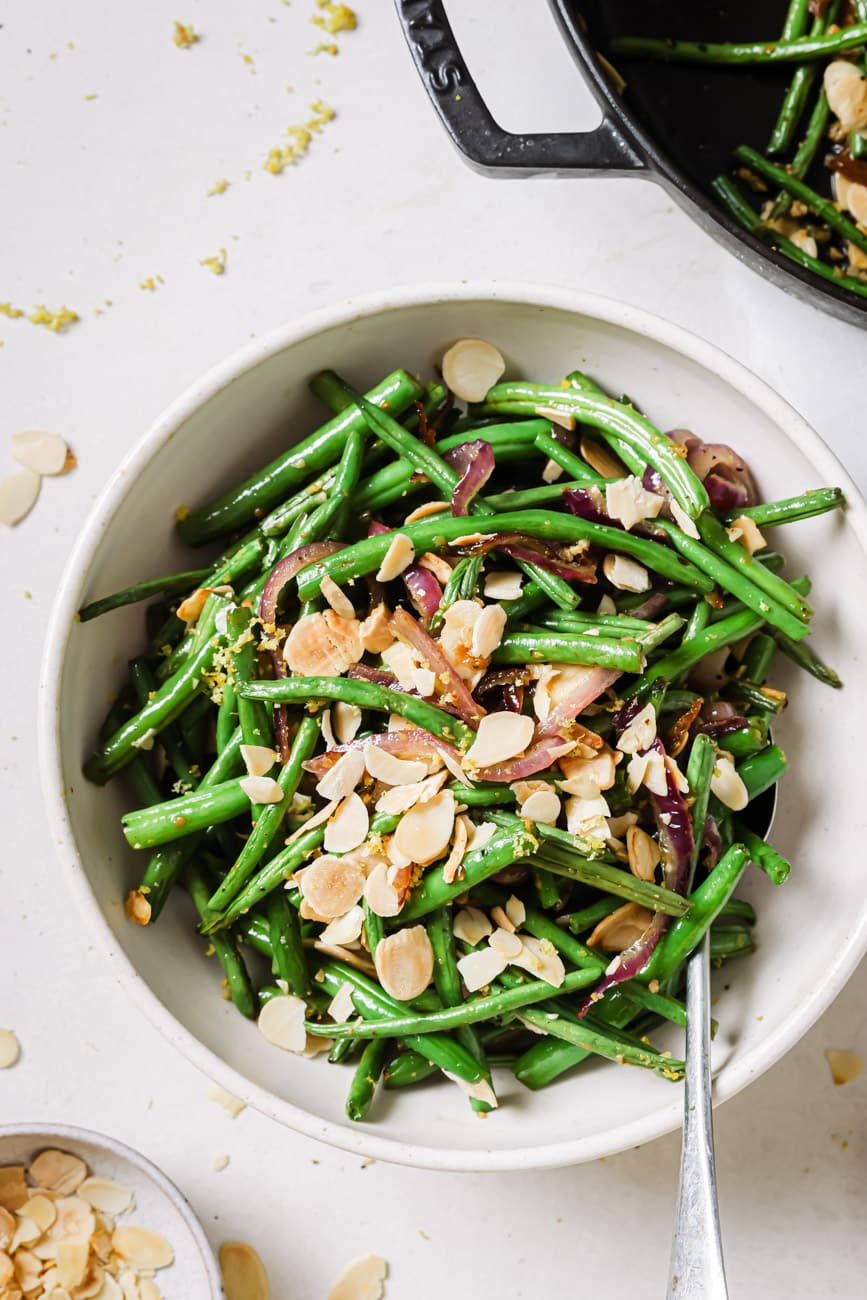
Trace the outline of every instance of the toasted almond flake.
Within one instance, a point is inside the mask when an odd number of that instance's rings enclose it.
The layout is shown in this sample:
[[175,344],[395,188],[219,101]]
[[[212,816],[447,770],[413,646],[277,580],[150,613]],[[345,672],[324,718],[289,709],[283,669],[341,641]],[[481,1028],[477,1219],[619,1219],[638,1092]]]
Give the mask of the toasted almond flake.
[[255,805],[276,804],[280,803],[284,797],[282,789],[276,780],[268,776],[247,776],[240,779],[239,784],[241,788],[248,797],[251,803]]
[[411,672],[411,683],[413,688],[424,698],[430,698],[434,694],[436,687],[436,674],[431,670],[426,668],[418,667]]
[[36,1255],[22,1247],[16,1253],[14,1260],[14,1265],[16,1281],[21,1290],[28,1293],[34,1291],[38,1283],[41,1270],[41,1263]]
[[742,515],[733,520],[731,528],[727,530],[730,539],[739,542],[747,551],[751,555],[763,549],[767,546],[766,540],[753,519],[746,515]]
[[599,474],[604,478],[621,479],[625,472],[623,465],[604,445],[585,435],[581,437],[580,450],[582,458]]
[[616,909],[598,923],[586,941],[587,946],[617,953],[622,952],[642,936],[653,919],[654,913],[635,903],[628,903]]
[[497,601],[518,599],[521,595],[522,589],[522,577],[520,573],[515,571],[493,571],[486,574],[483,589],[483,594],[487,599]]
[[14,1256],[19,1247],[31,1245],[37,1241],[43,1232],[36,1223],[25,1214],[26,1207],[22,1207],[18,1214],[16,1228],[10,1246],[10,1253]]
[[562,478],[565,469],[556,460],[548,459],[543,468],[542,475],[542,479],[545,484],[551,484]]
[[327,573],[322,579],[320,587],[321,593],[334,612],[340,617],[347,619],[355,619],[355,609],[350,600],[339,586]]
[[346,853],[362,844],[366,838],[369,828],[369,813],[366,805],[357,793],[353,792],[341,801],[327,825],[324,837],[324,847],[327,853]]
[[546,790],[532,793],[526,801],[520,805],[520,812],[521,816],[540,823],[551,825],[555,825],[561,813],[561,802],[554,788],[550,787]]
[[246,1103],[235,1096],[218,1084],[211,1083],[207,1091],[207,1097],[222,1107],[229,1115],[233,1119],[237,1118],[246,1107]]
[[601,615],[616,615],[617,611],[616,605],[610,595],[604,594],[600,601],[596,611]]
[[825,67],[823,76],[825,92],[832,112],[839,120],[845,132],[867,133],[867,80],[860,66],[845,59],[835,59]]
[[230,1156],[226,1153],[217,1153],[212,1157],[211,1164],[212,1169],[216,1172],[222,1172],[227,1168],[230,1162]]
[[628,556],[610,552],[603,558],[603,572],[610,583],[618,589],[633,592],[641,592],[650,588],[650,579],[646,569]]
[[440,645],[462,679],[474,684],[485,665],[485,660],[480,661],[472,652],[474,627],[482,615],[483,605],[472,600],[458,600],[448,607],[443,618],[443,624],[440,634]]
[[9,1245],[15,1232],[16,1224],[15,1217],[4,1206],[0,1206],[0,1251],[5,1251]]
[[631,722],[621,733],[617,741],[617,749],[624,753],[633,754],[647,749],[652,745],[657,733],[657,722],[655,709],[652,703],[648,703],[640,711]]
[[346,1023],[355,1013],[355,1008],[352,999],[353,986],[347,981],[343,981],[329,1004],[328,1009],[329,1016],[337,1023]]
[[341,617],[330,608],[324,611],[303,616],[292,628],[284,644],[283,657],[293,673],[305,676],[340,676],[353,664],[360,660],[364,650],[362,639],[362,624],[355,619]]
[[409,785],[397,786],[387,790],[377,799],[376,811],[390,815],[398,815],[408,810],[418,802],[423,791],[423,783],[416,783]]
[[402,817],[394,833],[393,842],[398,852],[412,862],[424,866],[442,856],[451,840],[456,812],[454,794],[449,790],[443,790],[424,803],[418,803]]
[[355,905],[343,916],[332,921],[320,935],[323,942],[341,945],[349,944],[358,940],[361,934],[364,916],[363,910],[359,905]]
[[845,1085],[861,1075],[864,1071],[864,1062],[860,1054],[853,1051],[836,1049],[825,1049],[824,1053],[830,1069],[834,1085],[839,1086]]
[[414,784],[422,781],[427,776],[427,766],[423,762],[399,759],[379,746],[369,743],[363,749],[364,763],[368,772],[373,778],[389,786],[398,786]]
[[256,778],[266,777],[278,760],[278,754],[273,748],[266,746],[241,744],[240,751],[248,776]]
[[134,747],[143,751],[150,751],[154,748],[156,732],[152,729],[148,729],[143,735],[131,742]]
[[399,685],[407,691],[413,688],[413,673],[418,665],[411,649],[406,644],[395,642],[383,649],[381,656],[384,664],[397,678]]
[[506,624],[506,611],[498,604],[491,604],[484,607],[475,623],[472,633],[472,655],[477,658],[488,659],[500,645]]
[[392,835],[385,840],[385,849],[388,860],[396,869],[404,869],[412,866],[413,862],[412,858],[402,851]]
[[300,1053],[305,1050],[307,1037],[304,1023],[306,1012],[305,1002],[301,998],[288,994],[271,998],[260,1011],[257,1022],[259,1030],[268,1042],[288,1052]]
[[401,896],[399,891],[389,879],[389,868],[387,863],[383,862],[376,865],[367,878],[364,890],[364,896],[371,910],[380,917],[394,917],[401,911]]
[[410,539],[404,534],[397,532],[393,537],[376,574],[376,580],[383,583],[391,581],[399,576],[412,562],[415,556],[414,546]]
[[68,1238],[87,1240],[94,1234],[96,1223],[95,1214],[89,1205],[78,1196],[59,1193],[55,1202],[58,1216],[46,1235],[51,1241],[56,1242]]
[[443,750],[440,756],[444,764],[448,771],[455,779],[464,784],[472,785],[475,782],[472,773],[465,771],[459,758],[448,751]]
[[574,430],[575,426],[575,419],[574,414],[564,409],[555,407],[537,406],[534,413],[541,418],[545,418],[560,427],[570,431]]
[[[14,1265],[12,1260],[6,1252],[0,1249],[0,1288],[5,1288],[11,1281],[14,1276]],[[3,1294],[8,1294],[4,1289]]]
[[457,967],[467,991],[474,992],[492,983],[507,967],[508,959],[491,946],[468,954],[458,960]]
[[497,1109],[499,1104],[495,1094],[488,1080],[484,1079],[471,1083],[448,1071],[443,1071],[446,1077],[456,1084],[465,1095],[486,1104],[490,1109]]
[[503,908],[497,905],[491,908],[490,913],[490,917],[495,926],[501,927],[510,933],[514,933],[517,927],[512,922]]
[[464,854],[468,843],[468,833],[466,819],[458,816],[455,821],[452,847],[448,857],[443,865],[443,879],[446,884],[451,884],[457,878],[461,871]]
[[357,904],[362,895],[366,878],[364,869],[360,862],[350,857],[337,857],[325,854],[315,860],[300,876],[301,894],[319,916],[332,920],[343,916],[349,909]]
[[486,914],[476,907],[468,906],[460,909],[454,917],[453,930],[455,937],[471,946],[475,947],[486,937],[492,933],[493,927]]
[[524,924],[526,917],[526,909],[522,900],[515,895],[510,895],[505,905],[505,912],[513,926],[517,928]]
[[496,347],[481,338],[465,338],[458,341],[448,348],[442,359],[442,375],[447,386],[461,401],[478,402],[482,401],[490,388],[499,381],[505,370],[505,361]]
[[365,767],[365,758],[364,751],[360,749],[350,749],[343,753],[334,765],[317,784],[315,793],[330,801],[343,799],[354,790],[363,775]]
[[673,499],[670,503],[670,509],[673,517],[678,526],[684,534],[696,540],[700,540],[700,535],[695,523],[689,514]]
[[71,1290],[77,1289],[83,1281],[87,1272],[89,1253],[89,1244],[87,1240],[66,1239],[58,1243],[57,1254],[57,1266],[58,1280],[61,1286]]
[[497,832],[497,825],[492,822],[482,822],[480,823],[471,823],[471,828],[469,832],[469,838],[467,852],[478,852],[485,848]]
[[653,881],[656,867],[661,860],[661,856],[658,844],[640,827],[633,825],[626,830],[626,842],[629,867],[632,874],[645,881]]
[[391,613],[381,601],[362,622],[360,628],[360,638],[364,650],[373,653],[380,653],[390,645],[395,640],[391,625]]
[[632,755],[627,768],[627,785],[631,793],[635,792],[641,784],[658,796],[663,797],[668,793],[665,760],[663,755],[652,749],[649,753]]
[[595,798],[603,790],[611,788],[615,780],[615,754],[607,749],[588,758],[575,758],[569,756],[560,760],[560,766],[567,775],[567,780],[560,783],[560,787],[565,793],[583,798]]
[[34,1159],[27,1171],[37,1186],[69,1196],[77,1189],[87,1176],[87,1167],[84,1161],[69,1153],[52,1148],[46,1148]]
[[613,837],[621,837],[626,833],[629,827],[635,825],[638,820],[638,816],[635,812],[631,811],[616,817],[612,817],[608,819],[609,831]]
[[10,1028],[0,1028],[0,1069],[5,1069],[15,1065],[20,1056],[20,1045],[16,1035]]
[[40,476],[31,470],[23,468],[0,480],[0,522],[9,526],[14,526],[26,517],[35,504],[39,494],[41,482]]
[[40,431],[23,431],[11,435],[12,455],[19,464],[39,475],[48,476],[62,473],[67,459],[68,448],[64,439],[58,434]]
[[510,959],[511,964],[516,965],[532,974],[535,978],[543,980],[555,987],[559,987],[565,978],[565,968],[561,958],[549,941],[538,939],[532,936],[523,935],[521,952]]
[[130,1209],[133,1201],[133,1193],[130,1189],[115,1181],[104,1177],[90,1176],[79,1187],[77,1195],[95,1209],[113,1216],[118,1216]]
[[632,474],[606,485],[605,490],[606,513],[612,518],[620,521],[627,531],[643,520],[657,517],[665,503],[665,499],[660,495],[647,490],[639,479]]
[[440,556],[432,552],[425,552],[418,561],[419,566],[432,572],[441,584],[447,584],[453,573],[452,565]]
[[138,1286],[137,1276],[134,1271],[130,1269],[126,1269],[119,1274],[118,1280],[121,1293],[123,1300],[140,1300],[140,1294]]
[[484,767],[507,760],[524,751],[531,742],[534,730],[533,718],[506,711],[501,711],[488,714],[481,719],[475,740],[464,757],[464,765]]
[[222,1278],[227,1300],[270,1300],[270,1289],[266,1272],[263,1263],[254,1249],[246,1243],[233,1241],[224,1243],[220,1248],[219,1257]]
[[741,811],[749,801],[749,795],[744,782],[735,767],[733,757],[725,751],[718,751],[711,777],[711,791],[721,802],[734,811]]
[[406,518],[404,522],[407,525],[431,516],[437,514],[450,510],[450,503],[442,501],[432,501],[423,504],[415,508]]
[[31,1220],[37,1227],[40,1232],[46,1232],[55,1221],[57,1213],[54,1203],[50,1198],[44,1195],[37,1194],[30,1199],[21,1210],[22,1216]]
[[380,982],[387,993],[400,1001],[409,1001],[418,996],[427,988],[433,975],[434,959],[433,949],[424,926],[418,925],[390,933],[377,944],[374,962]]
[[356,706],[342,701],[336,701],[332,706],[330,712],[336,738],[339,744],[349,744],[355,737],[360,727],[362,719],[362,710]]
[[506,929],[499,927],[492,934],[489,941],[490,945],[497,953],[508,961],[513,960],[521,954],[523,946],[522,938]]
[[211,592],[211,588],[201,587],[193,592],[180,603],[177,609],[177,617],[189,625],[194,624],[198,619]]
[[327,1300],[380,1300],[384,1294],[384,1283],[388,1274],[388,1263],[381,1257],[370,1254],[354,1260],[341,1273],[329,1291]]

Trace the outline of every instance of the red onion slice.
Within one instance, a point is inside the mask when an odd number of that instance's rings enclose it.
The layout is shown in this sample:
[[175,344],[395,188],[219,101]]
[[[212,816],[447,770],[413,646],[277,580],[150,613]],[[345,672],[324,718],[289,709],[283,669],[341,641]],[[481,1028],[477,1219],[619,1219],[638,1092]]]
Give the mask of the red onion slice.
[[495,457],[491,444],[483,440],[479,439],[461,443],[445,452],[442,457],[449,465],[460,473],[460,478],[453,491],[451,509],[453,516],[464,516],[468,514],[470,504],[490,478],[495,468]]
[[656,913],[643,934],[628,948],[613,958],[601,982],[582,1003],[577,1012],[577,1016],[580,1020],[598,1003],[611,988],[633,978],[643,970],[667,928],[670,917],[661,913]]
[[458,715],[476,730],[486,711],[475,700],[462,679],[442,649],[406,610],[399,609],[394,612],[391,627],[398,639],[415,650],[420,658],[435,675],[435,697],[448,696]]
[[582,487],[575,489],[565,489],[563,493],[564,502],[571,513],[576,516],[593,523],[616,527],[622,529],[622,522],[612,519],[604,510],[605,499],[604,495],[598,488],[588,487]]
[[583,710],[593,703],[620,678],[621,672],[599,667],[589,668],[579,688],[553,709],[537,729],[536,736],[538,740],[552,736],[569,735],[569,727]]
[[597,580],[595,563],[577,565],[531,547],[509,543],[498,547],[501,551],[517,561],[533,563],[567,581],[595,584]]
[[543,738],[538,738],[528,748],[523,755],[501,763],[478,769],[474,774],[474,779],[494,783],[507,783],[524,779],[547,769],[560,757],[574,749],[574,742],[561,735],[548,734]]
[[419,728],[409,728],[391,732],[380,733],[357,739],[329,750],[304,763],[305,770],[313,773],[319,780],[336,763],[343,753],[350,749],[360,749],[369,743],[397,757],[410,759],[432,753],[447,754],[458,765],[461,761],[461,754],[455,747]]

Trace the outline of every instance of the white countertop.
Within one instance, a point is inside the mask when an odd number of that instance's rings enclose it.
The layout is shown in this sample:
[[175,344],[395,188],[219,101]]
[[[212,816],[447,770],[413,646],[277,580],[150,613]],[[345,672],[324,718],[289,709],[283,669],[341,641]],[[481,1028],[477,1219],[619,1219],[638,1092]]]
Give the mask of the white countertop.
[[[37,774],[34,713],[42,632],[68,551],[108,474],[165,404],[205,369],[248,339],[312,308],[389,284],[468,277],[537,280],[594,290],[646,307],[704,335],[765,377],[817,427],[862,487],[867,486],[864,404],[866,335],[799,304],[746,269],[696,228],[659,187],[642,180],[493,181],[474,176],[454,153],[425,98],[388,1],[359,0],[359,31],[339,36],[340,56],[308,55],[322,35],[309,22],[314,0],[189,0],[120,6],[105,0],[34,0],[6,9],[0,29],[0,172],[3,177],[0,302],[76,309],[82,320],[62,336],[0,315],[0,474],[9,469],[6,439],[19,428],[57,429],[74,447],[80,467],[68,478],[48,482],[29,520],[0,538],[4,601],[0,893],[0,1024],[15,1028],[24,1049],[19,1064],[0,1076],[0,1122],[51,1120],[100,1128],[143,1150],[186,1190],[213,1240],[247,1238],[265,1259],[277,1300],[321,1300],[345,1260],[365,1251],[381,1252],[392,1264],[387,1300],[490,1294],[505,1297],[660,1296],[664,1289],[679,1152],[677,1136],[594,1165],[537,1174],[445,1176],[362,1162],[303,1139],[248,1110],[234,1121],[206,1098],[207,1081],[143,1020],[81,925],[45,829]],[[825,1046],[867,1051],[867,967],[863,966],[832,1008],[787,1058],[717,1114],[717,1137],[722,1216],[732,1297],[862,1295],[867,1252],[863,1207],[867,1077],[835,1089],[823,1056]],[[590,127],[598,116],[542,4],[478,0],[460,24],[470,60],[504,125],[529,129]],[[263,155],[319,96],[338,111],[301,164],[275,177],[262,172]],[[171,43],[174,19],[193,23],[204,39],[186,51]],[[228,249],[227,274],[215,278],[198,260]],[[854,869],[864,846],[853,845],[853,863],[827,863],[828,870]],[[205,197],[221,176],[232,182],[225,195]],[[217,1152],[232,1157],[223,1173],[211,1169]],[[138,287],[149,275],[163,277],[154,293]]]

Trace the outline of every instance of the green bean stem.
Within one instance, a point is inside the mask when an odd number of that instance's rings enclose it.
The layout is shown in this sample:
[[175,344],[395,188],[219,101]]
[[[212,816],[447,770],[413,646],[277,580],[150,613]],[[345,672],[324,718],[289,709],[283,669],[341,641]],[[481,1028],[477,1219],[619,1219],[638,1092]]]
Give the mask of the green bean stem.
[[626,36],[614,38],[608,46],[612,56],[618,58],[644,58],[673,62],[749,65],[794,62],[823,59],[867,45],[867,23],[858,23],[833,33],[804,37],[789,41],[776,40],[740,43],[714,43]]

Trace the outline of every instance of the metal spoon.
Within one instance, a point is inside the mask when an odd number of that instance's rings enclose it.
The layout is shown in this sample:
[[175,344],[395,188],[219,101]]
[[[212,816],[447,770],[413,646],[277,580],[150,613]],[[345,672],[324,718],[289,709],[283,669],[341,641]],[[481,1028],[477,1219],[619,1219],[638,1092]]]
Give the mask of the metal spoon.
[[[688,961],[686,985],[687,1026],[686,1031],[686,1071],[684,1091],[684,1117],[678,1201],[666,1300],[728,1300],[721,1238],[714,1153],[711,1088],[710,1035],[710,983],[709,934]],[[749,809],[747,820],[755,833],[764,837],[769,833],[776,807],[776,788],[759,797]]]

